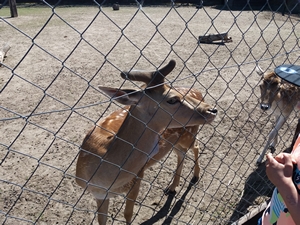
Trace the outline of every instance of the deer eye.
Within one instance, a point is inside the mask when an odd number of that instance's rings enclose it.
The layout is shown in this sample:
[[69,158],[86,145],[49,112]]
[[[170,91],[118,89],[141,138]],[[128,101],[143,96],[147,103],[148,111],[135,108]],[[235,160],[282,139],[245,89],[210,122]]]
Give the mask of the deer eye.
[[180,102],[180,99],[177,97],[174,97],[170,98],[168,101],[167,99],[167,103],[171,104],[175,104]]

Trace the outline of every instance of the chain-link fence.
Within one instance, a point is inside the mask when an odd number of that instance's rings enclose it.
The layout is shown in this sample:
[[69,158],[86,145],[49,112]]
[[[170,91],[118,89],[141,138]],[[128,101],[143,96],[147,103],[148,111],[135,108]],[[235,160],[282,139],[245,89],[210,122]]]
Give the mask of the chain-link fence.
[[[152,167],[146,170],[134,208],[132,224],[231,224],[254,210],[268,199],[273,187],[265,175],[264,164],[256,167],[256,161],[266,142],[268,135],[274,124],[271,113],[263,113],[259,106],[260,92],[258,87],[261,78],[255,74],[255,67],[258,63],[264,70],[271,70],[284,63],[299,64],[299,42],[300,32],[299,17],[290,9],[297,9],[299,2],[283,1],[276,5],[268,1],[258,4],[248,1],[236,10],[229,9],[237,3],[230,1],[218,6],[207,6],[200,0],[198,5],[183,5],[171,2],[163,6],[144,6],[140,1],[130,6],[120,5],[118,10],[96,3],[89,6],[65,6],[58,4],[54,6],[45,2],[40,5],[18,5],[18,17],[11,19],[9,7],[5,5],[0,11],[0,45],[10,46],[0,70],[0,200],[0,220],[2,224],[97,224],[97,207],[94,197],[85,189],[78,186],[75,181],[76,164],[81,144],[88,130],[102,118],[123,106],[107,97],[98,87],[137,88],[140,84],[121,79],[120,72],[124,70],[139,69],[156,70],[174,59],[176,66],[165,82],[172,86],[183,86],[201,91],[206,102],[218,109],[218,115],[211,124],[201,125],[198,133],[200,176],[196,185],[191,183],[195,162],[193,153],[189,150],[185,156],[184,166],[175,195],[165,195],[164,190],[171,182],[175,172],[177,162],[176,155],[171,151]],[[279,139],[275,154],[289,147],[296,127],[297,112],[293,112],[279,132]],[[107,224],[124,224],[124,210],[126,197],[125,193],[112,198],[109,206]],[[207,44],[199,42],[199,36],[215,35],[225,32],[232,42],[218,41]]]

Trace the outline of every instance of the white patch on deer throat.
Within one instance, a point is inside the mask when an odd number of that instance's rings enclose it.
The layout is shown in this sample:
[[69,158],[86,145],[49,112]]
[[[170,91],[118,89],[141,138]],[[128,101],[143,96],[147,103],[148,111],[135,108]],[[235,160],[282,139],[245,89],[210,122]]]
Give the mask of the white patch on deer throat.
[[152,151],[150,153],[149,158],[152,158],[158,153],[159,149],[158,137],[157,136],[153,144]]

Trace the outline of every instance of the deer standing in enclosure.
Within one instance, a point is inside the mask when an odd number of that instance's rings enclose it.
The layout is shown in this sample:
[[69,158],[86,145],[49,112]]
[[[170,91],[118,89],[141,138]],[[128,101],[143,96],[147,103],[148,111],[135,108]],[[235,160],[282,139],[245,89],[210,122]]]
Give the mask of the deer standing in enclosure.
[[[174,88],[164,84],[165,78],[175,67],[175,61],[171,60],[168,65],[156,71],[151,72],[143,71],[138,71],[122,72],[121,77],[136,81],[143,81],[145,84],[141,90],[98,87],[104,92],[120,103],[126,105],[130,105],[128,112],[122,114],[122,118],[117,116],[118,112],[111,114],[119,119],[115,120],[111,120],[110,116],[99,121],[97,125],[89,131],[84,140],[79,155],[76,168],[76,180],[79,185],[93,194],[97,202],[98,220],[99,224],[105,224],[107,219],[108,207],[110,198],[125,192],[127,200],[124,215],[127,223],[131,223],[134,201],[137,196],[141,180],[145,168],[150,166],[156,161],[153,157],[158,154],[158,160],[166,154],[160,152],[161,143],[160,134],[167,128],[173,129],[203,124],[212,122],[216,116],[217,110],[201,100],[197,99],[197,93],[193,97],[187,94],[183,94]],[[176,142],[172,133],[165,141],[165,145],[168,149],[166,152],[171,148],[172,142]],[[176,189],[171,185],[169,189]]]
[[256,73],[262,77],[262,81],[260,85],[261,97],[261,101],[260,106],[263,111],[266,111],[272,109],[275,120],[275,126],[268,135],[268,139],[263,151],[257,160],[257,164],[261,163],[268,149],[270,149],[273,154],[278,140],[278,132],[286,121],[291,113],[295,108],[299,110],[300,102],[300,89],[297,87],[283,80],[277,76],[275,72],[264,72],[258,65],[256,68]]

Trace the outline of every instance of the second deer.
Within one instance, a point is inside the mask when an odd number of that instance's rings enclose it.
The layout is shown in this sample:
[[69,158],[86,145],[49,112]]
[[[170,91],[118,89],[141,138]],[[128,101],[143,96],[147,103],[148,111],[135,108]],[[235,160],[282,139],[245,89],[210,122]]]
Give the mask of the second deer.
[[273,110],[273,114],[275,118],[275,126],[269,133],[267,142],[262,152],[257,160],[257,164],[261,163],[268,149],[270,149],[273,154],[278,140],[278,132],[286,121],[291,113],[295,108],[299,110],[300,93],[300,89],[297,87],[284,81],[274,72],[265,72],[257,65],[256,70],[257,74],[261,76],[262,80],[260,85],[261,97],[261,101],[260,106],[263,111]]
[[[76,181],[83,188],[93,194],[96,200],[98,209],[98,221],[100,225],[106,224],[109,204],[109,198],[113,197],[122,193],[126,193],[127,200],[124,215],[127,224],[131,223],[134,201],[137,197],[141,181],[145,169],[155,162],[154,157],[158,154],[162,155],[159,159],[165,154],[160,153],[161,133],[167,128],[172,129],[197,126],[203,124],[212,122],[216,116],[217,110],[212,107],[201,99],[185,94],[165,84],[165,77],[172,71],[175,66],[175,61],[171,60],[168,65],[156,71],[139,71],[122,72],[121,77],[135,81],[143,81],[145,84],[141,90],[100,87],[101,90],[118,102],[125,105],[130,105],[129,110],[125,111],[121,117],[116,115],[116,120],[111,120],[109,116],[103,119],[93,128],[89,131],[84,140],[78,158],[76,169]],[[173,139],[168,142],[173,135],[172,135],[164,141],[170,150]],[[176,189],[171,185],[169,189]],[[120,123],[120,118],[124,121]]]

